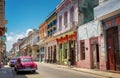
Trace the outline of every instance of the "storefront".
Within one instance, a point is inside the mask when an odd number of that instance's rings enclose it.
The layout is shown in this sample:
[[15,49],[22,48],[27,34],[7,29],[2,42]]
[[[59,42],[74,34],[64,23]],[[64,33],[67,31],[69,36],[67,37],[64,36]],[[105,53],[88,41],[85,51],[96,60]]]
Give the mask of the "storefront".
[[68,59],[71,63],[71,65],[76,65],[76,49],[77,45],[76,47],[77,42],[76,44],[77,33],[73,31],[66,33],[56,38],[58,49],[58,63],[60,64],[67,65],[68,63]]
[[52,41],[46,43],[46,51],[47,55],[46,53],[47,58],[47,62],[50,63],[56,63],[57,61],[56,55],[57,57],[56,52],[56,40],[52,40]]

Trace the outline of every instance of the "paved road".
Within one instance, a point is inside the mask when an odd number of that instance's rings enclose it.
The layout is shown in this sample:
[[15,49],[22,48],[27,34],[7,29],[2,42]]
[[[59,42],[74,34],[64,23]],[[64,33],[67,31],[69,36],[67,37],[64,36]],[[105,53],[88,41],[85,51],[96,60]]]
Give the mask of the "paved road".
[[48,64],[42,64],[42,63],[38,65],[40,66],[39,69],[40,70],[39,73],[45,78],[103,78],[103,77],[91,74],[80,72],[68,69],[62,68],[58,68],[57,66]]
[[[45,64],[41,63],[37,66],[39,67],[37,72],[34,74],[29,73],[31,72],[22,72],[18,74],[16,74],[14,70],[12,69],[14,68],[11,68],[7,67],[6,70],[8,72],[12,74],[7,74],[6,72],[6,76],[10,76],[8,77],[4,77],[5,78],[103,78],[103,77],[91,74],[80,72],[68,69],[60,68],[54,65],[49,64]],[[2,78],[4,78],[2,77],[1,77],[1,73],[0,76],[0,78]],[[9,72],[8,70],[9,68]]]

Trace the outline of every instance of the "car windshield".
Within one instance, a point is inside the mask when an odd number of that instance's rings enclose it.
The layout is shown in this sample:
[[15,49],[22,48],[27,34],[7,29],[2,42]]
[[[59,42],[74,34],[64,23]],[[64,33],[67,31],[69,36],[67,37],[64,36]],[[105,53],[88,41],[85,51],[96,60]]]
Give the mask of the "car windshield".
[[14,60],[14,62],[18,60],[16,59],[11,59],[12,60],[9,60],[13,62]]
[[25,62],[32,62],[32,59],[30,58],[24,58],[20,61]]

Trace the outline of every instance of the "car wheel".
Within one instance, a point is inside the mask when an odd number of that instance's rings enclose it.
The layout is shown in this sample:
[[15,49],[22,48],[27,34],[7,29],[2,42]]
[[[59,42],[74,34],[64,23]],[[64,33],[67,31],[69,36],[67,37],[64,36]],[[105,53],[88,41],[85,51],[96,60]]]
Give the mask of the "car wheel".
[[19,74],[19,72],[16,68],[16,74]]
[[16,71],[16,68],[14,68],[14,71]]
[[34,73],[37,72],[35,71],[37,70],[34,70],[30,72]]

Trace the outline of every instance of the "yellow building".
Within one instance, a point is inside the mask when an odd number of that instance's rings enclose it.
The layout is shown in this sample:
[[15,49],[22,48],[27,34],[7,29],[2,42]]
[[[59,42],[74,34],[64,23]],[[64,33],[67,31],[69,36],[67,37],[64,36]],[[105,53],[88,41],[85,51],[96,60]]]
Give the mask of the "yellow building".
[[56,40],[54,36],[52,35],[56,32],[56,28],[57,18],[56,20],[57,16],[55,12],[55,10],[47,17],[46,21],[47,25],[47,37],[45,41],[46,45],[46,59],[45,57],[46,61],[47,62],[52,63],[56,63],[57,62],[56,57]]

